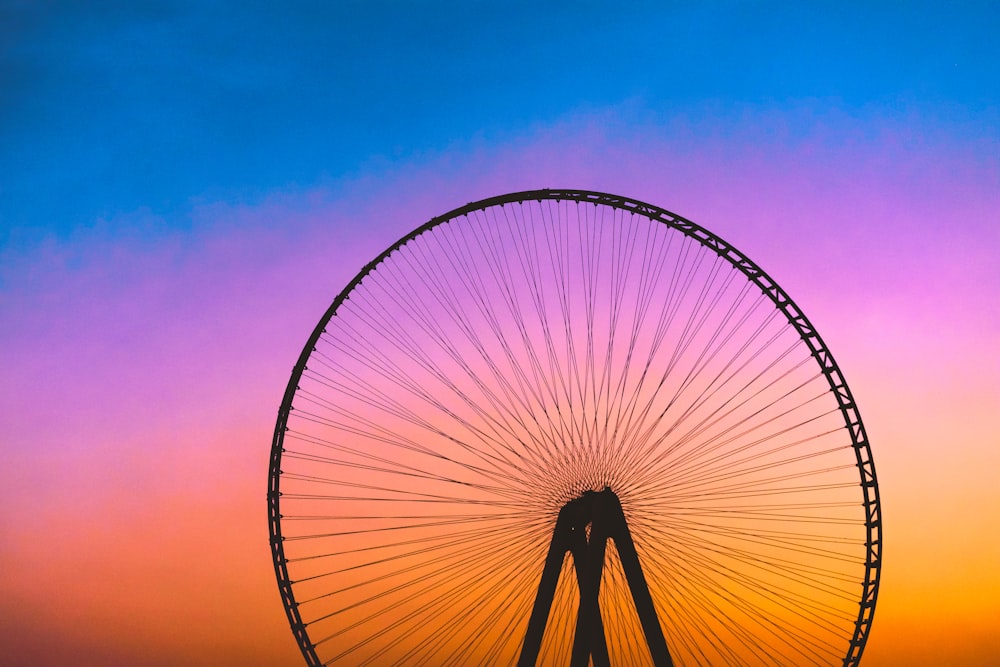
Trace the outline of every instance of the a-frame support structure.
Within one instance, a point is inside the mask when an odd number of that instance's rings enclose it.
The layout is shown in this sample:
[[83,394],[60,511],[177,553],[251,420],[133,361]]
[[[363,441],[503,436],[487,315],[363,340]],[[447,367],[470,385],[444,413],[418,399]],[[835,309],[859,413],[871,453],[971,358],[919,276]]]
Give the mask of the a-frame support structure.
[[674,667],[672,662],[624,515],[619,499],[611,489],[606,487],[602,492],[587,491],[562,507],[556,523],[518,663],[518,667],[532,667],[536,665],[545,629],[566,553],[572,554],[580,595],[580,599],[570,667],[587,667],[592,658],[594,667],[609,667],[608,648],[599,606],[599,594],[608,538],[614,540],[653,662],[658,667]]

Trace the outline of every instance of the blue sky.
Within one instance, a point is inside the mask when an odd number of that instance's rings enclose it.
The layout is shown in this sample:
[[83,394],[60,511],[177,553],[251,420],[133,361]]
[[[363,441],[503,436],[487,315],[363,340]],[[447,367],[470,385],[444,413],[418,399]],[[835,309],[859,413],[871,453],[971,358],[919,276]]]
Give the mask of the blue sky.
[[180,224],[193,199],[250,200],[269,189],[308,186],[354,174],[374,160],[405,161],[475,142],[503,142],[576,113],[621,106],[637,120],[684,114],[733,127],[747,110],[803,104],[834,106],[854,115],[893,117],[916,115],[953,125],[952,133],[997,135],[1000,47],[990,34],[1000,22],[1000,8],[994,3],[659,3],[637,3],[618,9],[602,3],[403,3],[383,2],[303,3],[99,2],[95,3],[7,2],[2,8],[0,163],[0,242],[31,245],[47,234],[62,236],[94,219],[145,207]]
[[544,187],[596,189],[642,199],[684,215],[723,237],[767,270],[808,314],[839,361],[867,421],[885,507],[887,555],[866,666],[1000,665],[995,619],[1000,615],[1000,498],[994,474],[1000,464],[1000,357],[1000,39],[1000,2],[750,2],[546,3],[524,2],[0,2],[0,455],[0,571],[19,575],[0,578],[0,642],[11,665],[92,664],[301,665],[277,592],[267,542],[264,489],[274,417],[292,365],[319,316],[359,269],[404,233],[460,204],[506,192]]

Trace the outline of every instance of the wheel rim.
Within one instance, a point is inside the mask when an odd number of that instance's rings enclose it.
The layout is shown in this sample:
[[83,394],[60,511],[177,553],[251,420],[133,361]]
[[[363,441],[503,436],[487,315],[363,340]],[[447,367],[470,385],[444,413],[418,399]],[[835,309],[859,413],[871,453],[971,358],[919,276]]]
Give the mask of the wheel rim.
[[[269,522],[277,579],[293,631],[309,664],[511,664],[516,661],[556,516],[564,504],[585,491],[612,487],[620,498],[675,664],[857,664],[864,648],[877,596],[882,541],[878,489],[866,434],[849,388],[818,334],[791,299],[761,269],[729,244],[688,220],[642,202],[595,192],[544,190],[507,195],[464,206],[411,232],[366,266],[335,300],[312,334],[292,374],[278,416],[269,471]],[[649,662],[614,549],[610,546],[600,604],[613,665]],[[538,663],[568,664],[578,594],[566,560]]]

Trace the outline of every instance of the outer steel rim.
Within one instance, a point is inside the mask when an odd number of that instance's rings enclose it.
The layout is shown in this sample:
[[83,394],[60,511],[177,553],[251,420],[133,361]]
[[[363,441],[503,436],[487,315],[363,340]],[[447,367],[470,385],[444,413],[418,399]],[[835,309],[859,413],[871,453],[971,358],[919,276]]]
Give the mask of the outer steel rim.
[[606,206],[641,215],[653,221],[660,222],[694,239],[720,256],[741,272],[761,290],[785,316],[808,347],[828,382],[848,429],[855,454],[864,498],[866,537],[865,577],[854,634],[843,662],[844,667],[857,665],[860,661],[869,635],[879,589],[882,547],[882,526],[880,500],[876,473],[867,434],[853,396],[836,361],[807,317],[777,283],[755,263],[723,239],[693,222],[662,208],[634,199],[593,191],[565,189],[542,189],[511,193],[472,202],[430,220],[402,237],[365,266],[336,297],[309,337],[293,369],[280,406],[271,447],[268,480],[268,520],[271,550],[279,591],[293,633],[308,665],[321,665],[301,617],[288,573],[280,521],[280,481],[284,434],[295,393],[307,362],[326,326],[357,285],[384,260],[409,241],[439,225],[474,211],[526,201],[558,200]]

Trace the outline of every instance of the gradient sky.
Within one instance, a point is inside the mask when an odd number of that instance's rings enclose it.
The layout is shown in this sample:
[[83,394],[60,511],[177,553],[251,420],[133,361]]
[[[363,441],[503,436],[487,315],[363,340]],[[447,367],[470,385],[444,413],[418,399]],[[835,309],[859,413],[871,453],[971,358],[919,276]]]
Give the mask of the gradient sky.
[[859,401],[872,444],[885,510],[883,583],[864,665],[1000,665],[1000,488],[995,480],[1000,458],[1000,172],[1000,7],[995,3],[633,3],[623,10],[603,3],[363,2],[274,4],[218,2],[0,2],[0,648],[6,664],[293,665],[301,663],[278,596],[267,541],[265,502],[268,451],[278,404],[300,347],[331,300],[361,267],[408,230],[463,203],[504,192],[543,187],[591,188],[643,199],[692,219],[739,247],[779,281],[820,329]]

